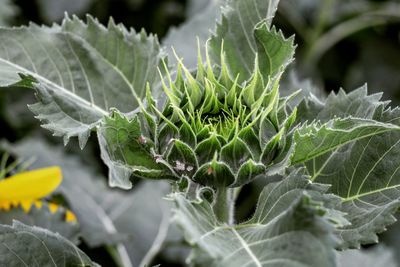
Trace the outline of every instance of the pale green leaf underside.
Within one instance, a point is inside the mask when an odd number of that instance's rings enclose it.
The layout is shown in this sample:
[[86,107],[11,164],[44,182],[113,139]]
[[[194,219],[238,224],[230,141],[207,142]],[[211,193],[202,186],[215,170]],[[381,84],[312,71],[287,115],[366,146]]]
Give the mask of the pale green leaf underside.
[[62,266],[100,266],[93,262],[80,250],[72,243],[61,236],[59,234],[53,233],[45,229],[37,227],[31,227],[23,224],[15,220],[12,226],[0,225],[0,255],[0,266]]
[[[306,178],[294,173],[281,182],[268,185],[261,194],[257,209],[252,219],[245,223],[233,226],[229,226],[218,222],[209,203],[205,200],[194,202],[189,201],[179,194],[171,195],[177,206],[174,219],[184,230],[188,241],[196,247],[190,260],[209,266],[229,266],[236,267],[247,266],[251,267],[270,266],[334,266],[333,239],[331,235],[334,228],[321,215],[320,210],[305,192],[312,187]],[[194,256],[203,253],[212,261],[205,263]]]
[[[357,247],[361,244],[375,242],[377,238],[376,234],[385,230],[387,226],[395,221],[393,214],[400,206],[400,135],[399,131],[389,131],[358,140],[307,162],[306,165],[313,181],[332,185],[331,192],[342,198],[342,204],[336,208],[347,213],[347,218],[352,224],[336,231],[342,242],[341,247]],[[342,91],[337,95],[331,94],[326,101],[325,106],[317,111],[317,118],[324,122],[328,121],[333,114],[358,117],[398,126],[400,125],[400,113],[399,109],[385,110],[385,104],[379,101],[380,95],[367,95],[366,88],[361,88],[351,93],[347,94]]]
[[108,114],[108,110],[113,107],[117,108],[123,112],[130,112],[138,106],[136,98],[144,96],[146,81],[156,85],[158,81],[157,68],[163,55],[154,36],[148,36],[143,32],[139,33],[129,32],[123,27],[110,22],[107,28],[101,25],[95,20],[88,16],[87,25],[76,18],[71,19],[67,17],[64,21],[62,26],[54,25],[50,28],[42,27],[32,24],[28,27],[8,29],[0,29],[0,87],[13,85],[20,80],[18,73],[26,74],[34,77],[41,84],[36,86],[39,102],[31,107],[33,112],[41,119],[45,121],[44,126],[54,131],[56,135],[64,136],[66,142],[70,136],[79,136],[81,148],[85,145],[91,129],[97,124],[102,116]]

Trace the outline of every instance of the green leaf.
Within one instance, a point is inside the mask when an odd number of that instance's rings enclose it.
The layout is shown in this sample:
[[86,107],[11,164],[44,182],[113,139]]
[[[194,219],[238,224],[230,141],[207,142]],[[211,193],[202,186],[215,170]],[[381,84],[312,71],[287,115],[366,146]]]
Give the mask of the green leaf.
[[232,185],[233,187],[243,185],[248,183],[257,178],[257,176],[261,175],[265,173],[265,165],[261,163],[257,163],[250,159],[245,163],[241,166],[237,174],[236,180],[234,185]]
[[272,175],[284,173],[286,169],[290,166],[290,160],[294,150],[296,144],[294,143],[292,134],[285,133],[285,128],[282,128],[282,130],[268,142],[264,149],[263,153],[261,157],[262,162],[267,165],[267,174]]
[[[43,122],[42,127],[53,132],[55,136],[63,137],[64,143],[66,145],[71,137],[77,136],[79,141],[79,145],[82,149],[86,144],[92,130],[100,121],[103,115],[97,110],[89,105],[83,105],[78,101],[70,101],[68,94],[64,94],[53,90],[53,87],[43,84],[39,84],[35,83],[36,96],[39,102],[28,106],[30,110],[34,113],[36,118]],[[22,82],[28,82],[26,76]]]
[[322,123],[318,121],[310,124],[305,124],[296,130],[294,137],[296,145],[291,161],[293,165],[311,160],[328,152],[336,149],[348,143],[379,134],[390,131],[399,131],[400,127],[389,123],[383,123],[372,120],[348,117],[343,119],[339,118],[332,119],[325,123]]
[[10,86],[20,81],[19,72],[33,77],[41,84],[31,83],[29,87],[36,89],[39,102],[31,107],[32,111],[44,122],[44,126],[54,131],[56,135],[63,135],[66,143],[71,136],[78,136],[81,148],[85,145],[91,130],[100,122],[102,116],[106,115],[109,109],[114,107],[123,112],[130,112],[138,106],[137,98],[145,95],[146,81],[152,86],[158,83],[157,67],[164,55],[161,51],[156,38],[152,35],[148,36],[143,32],[137,33],[127,30],[121,25],[115,25],[111,20],[107,28],[101,25],[89,16],[86,25],[75,17],[71,20],[67,17],[61,26],[54,25],[50,28],[33,24],[28,27],[5,29],[0,29],[0,87]]
[[12,145],[9,151],[23,159],[34,158],[33,169],[51,165],[59,165],[63,171],[64,180],[58,190],[65,198],[71,209],[77,217],[80,228],[80,232],[86,244],[92,247],[96,247],[107,244],[116,246],[117,251],[124,267],[145,265],[149,265],[155,253],[159,251],[170,226],[170,206],[162,198],[168,193],[169,187],[167,183],[147,181],[136,185],[129,193],[107,187],[105,176],[92,170],[98,158],[93,159],[94,163],[90,166],[83,163],[83,160],[75,155],[66,154],[64,147],[50,145],[40,139],[34,138]]
[[225,187],[230,185],[234,183],[235,177],[231,168],[225,162],[217,161],[215,158],[211,161],[206,163],[199,167],[198,171],[194,175],[192,179],[196,182],[203,185],[212,186],[216,186]]
[[[116,97],[113,101],[114,107],[123,112],[130,112],[136,108],[137,104],[132,95],[136,95],[142,100],[146,93],[146,84],[149,83],[151,88],[155,90],[160,87],[154,86],[161,82],[158,73],[157,68],[163,66],[161,60],[166,59],[166,54],[162,50],[159,44],[156,36],[147,33],[143,30],[137,33],[133,29],[128,30],[121,24],[116,25],[111,18],[106,28],[88,14],[86,24],[74,15],[71,19],[67,16],[62,24],[63,31],[81,38],[91,47],[101,55],[102,59],[110,65],[119,75],[129,87],[130,94],[127,94],[128,99],[122,100],[123,94],[122,88],[117,87],[109,93]],[[110,102],[111,98],[106,100]],[[123,101],[119,103],[116,101]]]
[[197,146],[195,150],[195,152],[198,158],[199,164],[203,164],[212,160],[215,152],[219,152],[221,148],[221,144],[216,135],[211,135],[210,137],[200,142]]
[[36,226],[47,229],[47,230],[58,233],[72,242],[78,244],[78,240],[79,228],[77,223],[73,223],[65,221],[65,210],[61,207],[54,213],[49,210],[47,204],[43,203],[43,205],[40,209],[33,205],[29,212],[25,212],[21,207],[16,207],[11,209],[7,211],[3,210],[0,210],[0,224],[6,224],[11,225],[15,219],[16,220],[30,226]]
[[266,77],[270,75],[274,76],[276,70],[281,66],[287,65],[291,60],[294,52],[293,39],[286,40],[281,33],[277,33],[276,30],[270,30],[270,26],[279,2],[278,0],[271,0],[267,1],[261,0],[231,0],[223,10],[222,21],[218,23],[215,31],[210,41],[210,46],[213,58],[215,62],[219,63],[222,39],[226,56],[226,61],[232,74],[240,73],[240,81],[246,80],[250,78],[253,72],[254,62],[257,54],[262,66],[265,67],[269,66],[268,71],[263,72]]
[[98,129],[98,138],[101,152],[101,156],[103,160],[109,168],[109,182],[111,186],[117,186],[128,189],[132,186],[130,180],[131,176],[142,178],[157,179],[164,179],[172,175],[165,165],[158,162],[156,156],[152,151],[153,145],[150,140],[142,135],[141,126],[138,118],[135,114],[131,120],[117,111],[113,111],[112,117],[106,117]]
[[[346,217],[352,224],[336,231],[341,241],[340,248],[358,247],[362,244],[375,243],[378,239],[376,234],[385,230],[387,225],[394,223],[395,219],[393,215],[400,206],[400,177],[399,173],[400,159],[400,134],[397,130],[367,137],[309,161],[305,164],[311,176],[313,181],[332,185],[330,191],[342,198],[342,204],[336,208],[348,214]],[[400,109],[385,109],[385,103],[379,101],[381,95],[366,95],[366,88],[361,88],[348,94],[341,91],[337,95],[332,94],[326,99],[325,108],[321,108],[317,116],[323,122],[330,120],[334,115],[343,116],[356,116],[362,118],[371,119],[381,123],[389,123],[396,126],[400,126]]]
[[[270,184],[265,187],[260,197],[255,214],[249,221],[236,225],[228,225],[219,223],[214,214],[210,203],[203,199],[192,201],[188,200],[181,194],[170,195],[176,205],[174,220],[184,229],[187,241],[194,246],[192,256],[188,259],[194,263],[207,264],[210,266],[335,266],[333,227],[326,217],[329,212],[321,206],[321,202],[314,202],[312,198],[320,199],[326,197],[321,192],[312,190],[321,190],[319,186],[311,184],[307,178],[298,173],[294,173],[281,182]],[[211,259],[204,263],[198,255],[203,255],[205,259]]]
[[173,162],[177,165],[173,166],[176,172],[181,173],[193,173],[197,170],[198,166],[197,158],[196,157],[195,153],[190,146],[178,140],[174,140],[173,143],[172,147],[167,157],[167,161],[169,162]]
[[[263,217],[263,221],[268,218],[263,216],[267,213],[271,219],[278,214],[285,211],[285,205],[279,206],[276,205],[284,202],[296,197],[299,193],[307,193],[311,198],[319,203],[321,207],[324,206],[325,213],[324,214],[325,218],[336,225],[337,227],[341,227],[350,224],[344,217],[345,214],[339,211],[335,210],[335,208],[340,202],[340,198],[332,194],[326,194],[330,187],[323,184],[311,183],[305,169],[303,168],[293,170],[289,174],[285,174],[282,181],[269,184],[262,190],[255,214],[250,221],[260,221]],[[263,199],[264,203],[261,203],[261,199]]]
[[276,156],[278,152],[279,146],[285,136],[283,136],[284,132],[285,131],[281,130],[268,140],[268,142],[263,149],[261,156],[261,159],[264,164],[269,165]]
[[241,165],[249,159],[253,157],[249,148],[239,137],[235,138],[229,143],[222,147],[220,154],[221,156],[221,161],[226,162],[235,172],[239,169]]
[[240,139],[244,141],[246,145],[250,148],[252,153],[254,156],[254,158],[259,159],[261,152],[260,141],[254,131],[251,127],[248,127],[241,129],[238,135],[240,138]]
[[286,40],[281,31],[277,31],[274,26],[270,31],[267,24],[263,23],[256,28],[254,32],[255,37],[257,41],[259,62],[260,68],[264,74],[264,79],[268,76],[274,77],[278,74],[283,70],[293,61],[294,57],[295,48],[293,43],[294,41],[294,36]]
[[324,100],[311,95],[305,98],[300,104],[298,108],[298,114],[297,118],[299,122],[311,121],[315,120],[323,122],[327,122],[334,117],[345,118],[350,116],[358,118],[371,119],[377,107],[381,106],[384,103],[380,101],[382,93],[369,95],[366,85],[347,94],[342,88],[337,94],[332,93]]
[[15,220],[12,226],[0,225],[0,242],[2,245],[0,248],[0,253],[2,256],[0,259],[0,265],[5,266],[63,266],[100,266],[93,262],[80,250],[72,243],[58,234],[54,233],[42,228],[27,226]]
[[179,132],[179,139],[188,144],[192,147],[195,147],[196,143],[196,137],[192,129],[189,124],[185,123],[180,127]]

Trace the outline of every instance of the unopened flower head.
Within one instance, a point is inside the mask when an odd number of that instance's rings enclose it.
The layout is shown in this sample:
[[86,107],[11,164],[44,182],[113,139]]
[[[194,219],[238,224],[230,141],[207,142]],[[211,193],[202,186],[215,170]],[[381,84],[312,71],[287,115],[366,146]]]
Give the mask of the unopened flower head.
[[267,80],[264,79],[258,64],[258,58],[256,57],[253,74],[250,80],[240,82],[240,74],[233,75],[225,63],[225,54],[222,46],[220,57],[221,66],[212,66],[207,50],[205,62],[199,50],[197,71],[193,73],[187,69],[179,58],[176,73],[169,73],[167,66],[159,71],[166,72],[167,78],[161,82],[166,97],[163,103],[156,103],[148,90],[146,104],[142,106],[142,120],[148,133],[148,137],[154,144],[153,154],[158,157],[158,162],[166,164],[175,176],[185,176],[200,184],[214,186],[240,186],[265,173],[278,160],[284,160],[284,154],[290,145],[286,137],[287,131],[294,121],[296,112],[288,113],[286,109],[285,98],[280,98],[278,89],[279,77],[271,77]]

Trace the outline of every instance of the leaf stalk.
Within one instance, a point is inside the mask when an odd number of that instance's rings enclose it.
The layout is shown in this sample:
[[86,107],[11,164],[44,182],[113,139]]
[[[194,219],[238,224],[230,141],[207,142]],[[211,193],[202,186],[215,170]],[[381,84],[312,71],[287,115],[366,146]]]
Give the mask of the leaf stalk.
[[234,190],[235,189],[231,188],[220,187],[216,189],[214,202],[213,203],[213,209],[216,216],[219,221],[223,223],[227,223],[228,225],[232,225],[234,222],[234,207],[235,205]]

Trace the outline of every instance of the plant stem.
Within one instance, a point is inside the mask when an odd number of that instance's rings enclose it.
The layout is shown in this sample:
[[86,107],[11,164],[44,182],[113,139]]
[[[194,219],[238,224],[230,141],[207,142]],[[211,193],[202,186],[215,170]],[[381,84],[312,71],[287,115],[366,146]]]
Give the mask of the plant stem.
[[216,189],[215,199],[213,205],[214,212],[216,215],[217,219],[221,222],[223,222],[229,224],[233,224],[234,222],[234,215],[233,217],[234,209],[234,194],[233,189],[227,188],[222,188],[222,187]]
[[[105,247],[106,251],[107,251],[113,260],[116,265],[117,266],[119,267],[132,266],[132,264],[123,259],[125,257],[122,257],[119,251],[119,249],[113,246],[109,245],[108,245],[106,246]],[[126,265],[127,264],[129,265]]]

